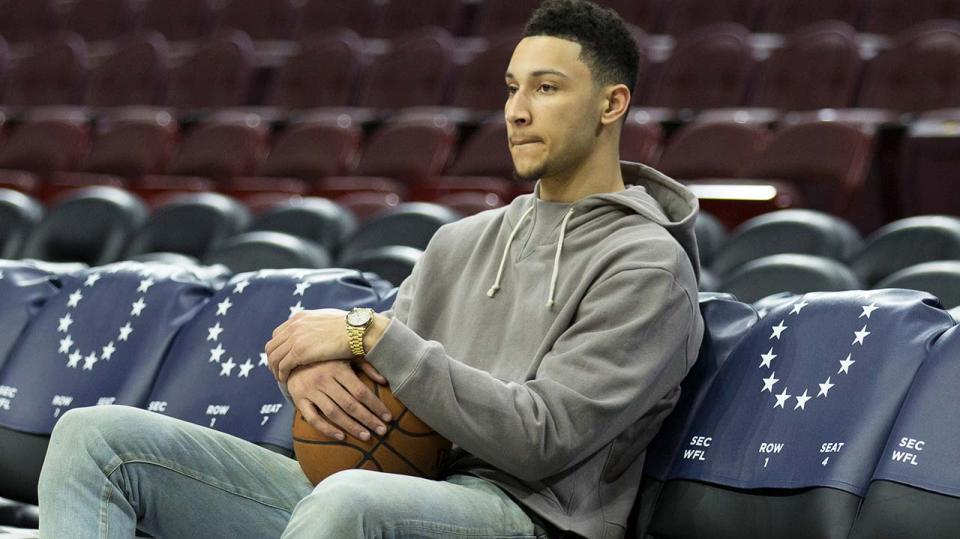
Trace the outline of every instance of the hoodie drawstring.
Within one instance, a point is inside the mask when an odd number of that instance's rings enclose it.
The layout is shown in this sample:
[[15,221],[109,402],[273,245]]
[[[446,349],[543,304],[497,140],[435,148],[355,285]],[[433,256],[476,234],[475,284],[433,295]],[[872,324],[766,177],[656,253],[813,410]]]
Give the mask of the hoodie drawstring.
[[552,276],[548,301],[545,306],[548,308],[552,308],[555,303],[554,299],[559,269],[559,265],[567,224],[570,218],[573,214],[575,210],[571,207],[564,218],[561,226]]
[[510,247],[519,229],[527,217],[533,210],[536,205],[531,205],[520,218],[511,232],[505,247],[500,264],[495,282],[491,288],[487,292],[488,297],[494,297],[500,287],[503,271]]

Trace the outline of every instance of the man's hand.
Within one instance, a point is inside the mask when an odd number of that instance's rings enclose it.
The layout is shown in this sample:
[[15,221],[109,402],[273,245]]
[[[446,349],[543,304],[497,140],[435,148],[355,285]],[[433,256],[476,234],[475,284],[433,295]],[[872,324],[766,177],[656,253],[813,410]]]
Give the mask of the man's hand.
[[[370,440],[369,428],[380,434],[386,433],[383,421],[391,421],[390,412],[386,406],[359,378],[348,361],[325,361],[296,369],[291,373],[287,387],[293,401],[307,422],[319,432],[339,440],[344,440],[344,431],[363,441]],[[361,365],[364,372],[376,381],[385,383],[385,379],[367,362],[363,361]]]

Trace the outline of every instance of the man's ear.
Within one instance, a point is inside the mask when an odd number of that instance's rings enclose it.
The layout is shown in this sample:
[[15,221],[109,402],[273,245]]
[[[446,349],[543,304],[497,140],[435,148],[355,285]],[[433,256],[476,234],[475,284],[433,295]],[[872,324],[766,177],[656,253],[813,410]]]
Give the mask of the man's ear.
[[601,115],[601,123],[607,125],[617,122],[625,115],[629,107],[631,98],[630,91],[626,85],[622,84],[616,84],[605,89],[605,107]]

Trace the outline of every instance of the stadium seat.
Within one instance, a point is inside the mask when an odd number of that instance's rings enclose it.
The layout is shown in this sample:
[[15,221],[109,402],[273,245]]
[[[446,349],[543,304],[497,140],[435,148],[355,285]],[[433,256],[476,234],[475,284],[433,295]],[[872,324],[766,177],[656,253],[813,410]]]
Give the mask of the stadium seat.
[[126,250],[127,257],[144,253],[161,252],[170,252],[187,255],[200,259],[226,239],[246,229],[250,219],[248,210],[236,201],[228,197],[215,193],[184,194],[155,210],[141,229],[135,233]]
[[384,3],[374,0],[307,0],[300,12],[299,18],[300,22],[297,32],[298,37],[302,39],[316,34],[327,33],[333,29],[348,28],[366,37],[371,37],[379,35],[383,22]]
[[314,183],[311,194],[315,196],[332,199],[338,199],[344,195],[364,193],[376,193],[386,195],[392,195],[399,200],[407,200],[409,196],[409,189],[399,181],[390,178],[371,176],[336,176],[323,178]]
[[395,208],[401,204],[402,199],[397,193],[378,191],[360,191],[362,192],[343,193],[336,197],[334,201],[350,211],[360,223],[368,221],[377,215]]
[[803,28],[790,35],[783,47],[773,51],[770,57],[761,63],[749,102],[752,107],[768,107],[783,110],[802,110],[849,107],[853,103],[863,65],[856,40],[856,31],[848,24],[837,21],[827,21]]
[[253,43],[245,33],[237,31],[221,32],[215,39],[205,44],[173,72],[166,100],[168,106],[184,109],[196,109],[238,106],[246,104],[252,73]]
[[928,118],[911,123],[900,147],[899,185],[897,190],[899,209],[905,216],[929,214],[951,214],[960,217],[960,191],[955,187],[960,178],[960,134],[955,120],[949,119]]
[[723,224],[713,215],[706,211],[702,211],[698,214],[695,226],[695,233],[697,241],[698,253],[702,268],[709,268],[720,251],[727,238],[727,231]]
[[515,48],[520,39],[520,35],[512,33],[491,38],[486,49],[475,56],[462,68],[455,80],[450,103],[454,106],[481,112],[489,115],[502,110],[506,97],[503,80],[503,75]]
[[710,268],[722,276],[752,260],[774,254],[802,254],[819,256],[843,262],[851,257],[861,246],[862,241],[859,233],[852,225],[840,218],[812,210],[795,209],[772,212],[752,218],[738,227],[724,244]]
[[60,28],[60,23],[56,0],[5,0],[0,5],[0,13],[5,14],[0,19],[0,35],[11,44],[18,44],[32,41],[46,34],[52,33]]
[[423,251],[412,247],[396,245],[391,245],[366,249],[352,255],[348,258],[340,261],[340,265],[344,267],[374,274],[398,287],[411,274],[415,264],[422,257]]
[[[271,107],[291,109],[306,109],[322,107],[346,107],[352,103],[358,80],[363,67],[362,40],[352,30],[340,29],[317,35],[302,42],[299,51],[287,60],[279,69],[265,99],[265,104]],[[324,69],[316,69],[321,64]]]
[[255,218],[250,226],[250,231],[268,231],[281,232],[310,240],[322,246],[331,254],[335,254],[346,239],[356,231],[357,226],[356,219],[347,209],[327,199],[311,197],[295,197],[267,208]]
[[207,254],[203,261],[206,265],[222,264],[235,273],[254,271],[264,269],[277,269],[292,268],[315,269],[330,267],[331,256],[325,248],[307,239],[280,232],[256,231],[236,235],[225,240]]
[[31,43],[31,52],[16,63],[10,70],[5,86],[3,104],[15,107],[35,107],[49,105],[76,105],[81,103],[84,96],[85,81],[87,66],[87,55],[85,43],[79,35],[67,32],[40,37]]
[[441,28],[453,35],[462,34],[461,23],[465,9],[465,4],[459,1],[439,0],[420,0],[415,3],[403,2],[387,2],[383,9],[384,22],[380,33],[384,37],[393,38],[411,30],[428,27],[434,27]]
[[184,327],[172,345],[148,400],[147,408],[159,413],[206,426],[292,455],[291,427],[295,410],[281,394],[274,377],[266,367],[264,345],[275,328],[295,313],[307,309],[332,308],[348,310],[354,307],[381,307],[389,296],[390,286],[384,282],[346,269],[308,270],[269,270],[235,275]]
[[86,153],[88,148],[88,127],[83,119],[66,115],[53,115],[45,118],[40,116],[28,117],[10,136],[4,145],[0,147],[0,185],[11,187],[24,192],[33,193],[37,192],[43,181],[55,172],[74,168]]
[[697,30],[714,23],[728,22],[737,24],[746,28],[752,28],[764,3],[758,0],[675,0],[667,3],[661,17],[658,32],[678,36]]
[[118,39],[133,30],[135,20],[134,5],[133,0],[75,0],[65,18],[65,25],[67,30],[78,34],[88,42],[92,42]]
[[392,40],[390,51],[376,58],[367,69],[361,83],[357,99],[357,106],[380,110],[392,110],[420,106],[438,106],[443,104],[450,83],[454,65],[454,41],[448,32],[433,27],[412,32]]
[[954,327],[940,337],[914,379],[880,458],[851,534],[850,539],[898,539],[907,538],[946,539],[955,537],[960,526],[958,511],[960,507],[960,478],[952,465],[953,457],[959,451],[955,408],[949,404],[955,400],[956,385],[960,382],[960,328]]
[[960,5],[953,1],[927,0],[920,0],[913,2],[905,3],[899,0],[870,0],[864,16],[862,31],[870,33],[892,35],[900,32],[912,26],[936,19],[960,19]]
[[[415,200],[429,201],[441,204],[438,199],[452,195],[469,193],[480,196],[475,203],[486,206],[499,200],[499,205],[514,198],[514,186],[511,181],[500,178],[476,176],[440,176],[431,178],[427,182],[423,182],[416,186],[411,197]],[[493,195],[495,199],[487,201],[480,200],[487,195]],[[469,204],[468,199],[464,199],[460,202]]]
[[620,137],[620,159],[624,161],[637,162],[652,165],[656,162],[662,149],[662,144],[665,137],[664,132],[659,123],[649,120],[645,115],[632,113],[627,115],[622,127]]
[[762,32],[781,34],[788,34],[806,26],[824,21],[839,21],[855,27],[859,22],[867,0],[821,0],[817,2],[810,2],[803,0],[770,0],[762,13],[758,28]]
[[947,309],[960,307],[960,259],[954,260],[926,262],[907,267],[891,274],[879,281],[874,287],[878,289],[887,288],[903,288],[928,292],[936,296]]
[[167,42],[160,33],[153,31],[146,31],[137,35],[119,40],[114,53],[91,72],[87,92],[86,104],[93,107],[116,107],[134,105],[156,105],[160,103],[165,91],[168,75],[168,57]]
[[871,286],[897,271],[919,263],[942,260],[960,260],[960,218],[945,216],[917,216],[896,221],[888,224],[867,237],[862,248],[850,259],[850,266],[866,285]]
[[219,26],[221,30],[232,29],[243,31],[253,40],[292,40],[296,18],[295,6],[293,0],[231,0],[221,9]]
[[539,0],[485,0],[474,20],[475,25],[474,29],[476,34],[482,36],[492,36],[502,32],[518,30],[523,27],[532,12],[539,5]]
[[148,0],[143,13],[143,26],[148,29],[155,30],[163,34],[168,41],[197,41],[208,35],[213,29],[215,14],[214,0]]
[[0,259],[13,259],[18,258],[27,236],[38,225],[44,215],[44,209],[38,201],[17,191],[6,189],[0,189]]
[[399,205],[382,213],[362,224],[355,234],[348,241],[338,257],[338,261],[349,260],[358,253],[367,249],[384,246],[398,245],[413,247],[424,251],[432,235],[442,226],[458,220],[462,217],[450,209],[435,204],[420,202],[413,202]]
[[362,155],[353,174],[357,176],[377,176],[395,178],[410,186],[423,182],[440,173],[446,165],[453,149],[456,138],[456,130],[452,124],[439,125],[416,122],[397,122],[386,124],[372,134],[364,146]]
[[481,125],[463,144],[447,174],[458,176],[479,176],[498,177],[508,179],[513,177],[514,171],[512,157],[509,151],[506,124],[502,119],[497,118]]
[[182,325],[190,319],[212,294],[218,277],[172,266],[124,262],[57,276],[62,291],[42,304],[0,370],[0,383],[16,396],[0,412],[0,468],[2,497],[36,504],[36,486],[48,437],[59,417],[71,409],[95,405],[116,404],[144,407],[166,350]]
[[20,254],[21,258],[30,258],[58,262],[82,262],[92,266],[105,264],[120,260],[132,232],[141,226],[147,218],[147,210],[139,199],[123,190],[109,187],[91,187],[74,191],[55,203],[40,223],[31,230]]
[[796,254],[776,254],[755,259],[745,263],[722,278],[718,287],[720,291],[732,294],[741,301],[754,302],[767,296],[781,292],[803,293],[817,291],[839,291],[862,289],[862,283],[852,271],[840,262],[832,259],[812,255]]
[[846,537],[854,523],[859,506],[913,378],[938,336],[954,324],[946,312],[935,307],[929,294],[898,290],[863,292],[807,293],[774,309],[748,330],[713,378],[694,417],[680,437],[683,442],[658,499],[647,536],[666,539],[696,537],[729,538],[737,537],[820,538]]
[[599,0],[595,2],[602,6],[611,8],[615,11],[628,23],[648,33],[654,31],[661,14],[665,9],[669,2],[662,0]]
[[640,104],[646,106],[680,109],[702,109],[741,106],[744,102],[750,76],[756,63],[749,41],[749,32],[741,26],[733,23],[717,23],[699,29],[680,38],[670,57],[665,61],[651,87],[650,94]]
[[748,168],[757,161],[770,144],[774,135],[765,127],[756,125],[727,122],[692,122],[680,128],[668,140],[657,164],[658,169],[669,176],[680,179],[715,178],[735,178],[744,177]]
[[436,204],[447,207],[465,216],[474,215],[483,211],[499,208],[507,204],[505,200],[495,193],[488,192],[464,191],[450,193],[437,197],[432,200]]

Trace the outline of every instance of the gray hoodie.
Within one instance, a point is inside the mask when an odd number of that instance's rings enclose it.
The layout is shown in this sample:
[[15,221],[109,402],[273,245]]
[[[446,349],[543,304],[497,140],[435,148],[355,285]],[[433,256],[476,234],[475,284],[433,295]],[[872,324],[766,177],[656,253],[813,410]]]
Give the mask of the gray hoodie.
[[645,449],[679,397],[679,385],[696,358],[704,328],[697,304],[698,257],[693,229],[698,206],[695,197],[681,185],[645,165],[622,163],[626,191],[588,196],[572,204],[540,201],[538,191],[517,198],[507,207],[482,213],[440,228],[410,277],[402,283],[384,336],[367,358],[390,382],[395,395],[419,417],[455,444],[450,473],[468,473],[493,481],[531,511],[560,528],[593,538],[621,538],[640,482]]

